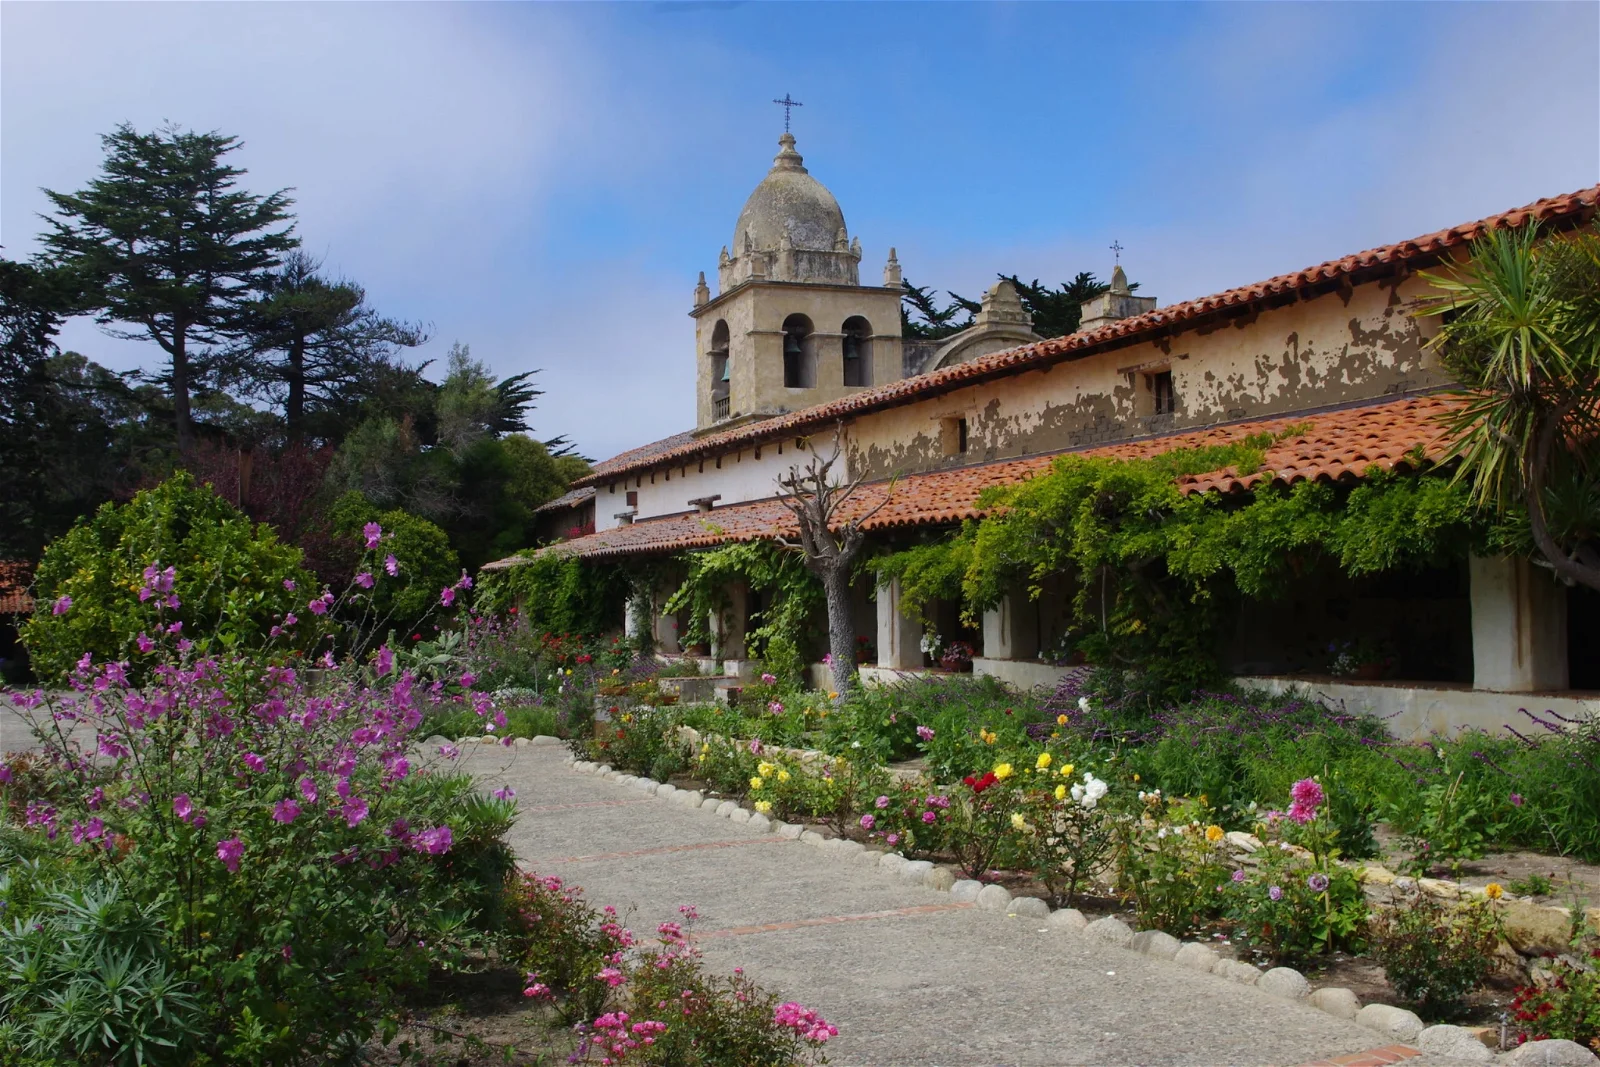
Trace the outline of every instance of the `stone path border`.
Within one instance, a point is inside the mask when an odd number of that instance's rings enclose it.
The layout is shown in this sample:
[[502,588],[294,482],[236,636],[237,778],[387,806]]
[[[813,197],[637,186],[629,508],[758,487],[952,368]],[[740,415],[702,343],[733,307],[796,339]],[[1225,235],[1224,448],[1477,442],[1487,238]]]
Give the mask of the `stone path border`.
[[[1396,1043],[1312,1064],[1305,1067],[1384,1067],[1424,1055],[1455,1063],[1494,1063],[1497,1058],[1480,1032],[1449,1025],[1429,1026],[1411,1011],[1384,1004],[1362,1005],[1351,990],[1331,986],[1313,990],[1305,976],[1293,968],[1275,967],[1264,971],[1241,961],[1223,958],[1207,944],[1181,941],[1160,930],[1137,931],[1112,916],[1091,921],[1076,909],[1052,909],[1039,897],[1015,897],[1005,888],[958,877],[956,872],[924,860],[908,860],[898,853],[879,851],[849,839],[834,838],[756,813],[736,802],[617,771],[609,765],[569,758],[567,762],[575,771],[600,776],[667,802],[676,803],[773,834],[743,841],[799,840],[847,862],[875,866],[903,883],[950,893],[953,908],[968,908],[1044,921],[1046,926],[1175,963],[1243,985],[1253,985],[1272,996],[1304,1003],[1387,1036]],[[1528,1043],[1500,1057],[1501,1062],[1589,1067],[1600,1064],[1600,1058],[1573,1042],[1541,1041]],[[886,912],[779,923],[720,931],[711,936],[723,937],[945,909],[924,905]]]

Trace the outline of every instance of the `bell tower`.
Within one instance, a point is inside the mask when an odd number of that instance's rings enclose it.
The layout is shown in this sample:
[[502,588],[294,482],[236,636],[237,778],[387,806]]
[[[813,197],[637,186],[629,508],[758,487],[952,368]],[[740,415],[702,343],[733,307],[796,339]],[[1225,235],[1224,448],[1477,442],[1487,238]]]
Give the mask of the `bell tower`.
[[736,224],[731,247],[722,248],[717,270],[718,292],[714,297],[703,273],[694,290],[697,357],[697,433],[711,432],[837,399],[902,377],[900,322],[900,267],[891,248],[882,286],[860,284],[861,241],[850,238],[837,200],[807,171],[793,136],[786,129],[769,172],[748,198]]

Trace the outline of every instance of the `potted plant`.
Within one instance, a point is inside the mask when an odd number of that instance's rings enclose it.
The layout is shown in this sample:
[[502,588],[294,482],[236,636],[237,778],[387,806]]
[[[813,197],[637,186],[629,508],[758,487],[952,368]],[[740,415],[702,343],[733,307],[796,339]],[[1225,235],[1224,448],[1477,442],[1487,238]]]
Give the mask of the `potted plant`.
[[974,651],[970,643],[957,640],[949,643],[944,649],[939,658],[940,665],[945,669],[954,672],[970,672],[973,666],[972,662]]
[[1330,655],[1329,672],[1332,676],[1366,680],[1377,680],[1383,678],[1393,666],[1394,658],[1376,641],[1365,637],[1353,640],[1331,642],[1327,648]]

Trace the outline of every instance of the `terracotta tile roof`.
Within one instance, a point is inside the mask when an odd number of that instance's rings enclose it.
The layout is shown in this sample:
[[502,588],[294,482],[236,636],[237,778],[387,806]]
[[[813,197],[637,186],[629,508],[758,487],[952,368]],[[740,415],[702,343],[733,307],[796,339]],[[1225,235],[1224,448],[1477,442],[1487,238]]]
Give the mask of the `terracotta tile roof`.
[[594,465],[590,475],[573,483],[577,488],[593,484],[596,476],[613,473],[643,465],[648,465],[652,460],[692,444],[694,440],[694,430],[687,430],[648,444],[626,451]]
[[[920,474],[862,486],[841,517],[864,514],[888,497],[888,503],[863,524],[865,529],[952,524],[982,515],[976,501],[984,488],[1020,482],[1048,469],[1058,455],[1069,454],[1140,459],[1176,449],[1229,444],[1245,437],[1303,427],[1303,431],[1267,447],[1260,470],[1242,477],[1233,467],[1178,479],[1183,492],[1239,492],[1270,481],[1292,484],[1302,480],[1352,481],[1374,467],[1385,470],[1408,467],[1419,450],[1425,458],[1438,459],[1445,450],[1436,418],[1452,406],[1452,400],[1437,394],[1376,401],[1275,418],[1254,420],[1075,450]],[[775,499],[645,520],[555,545],[546,550],[592,559],[681,550],[770,537],[793,530],[787,509]],[[486,571],[516,565],[522,556],[486,564]]]
[[595,484],[605,475],[684,463],[691,459],[779,437],[797,435],[849,417],[910,402],[963,387],[1193,328],[1213,319],[1293,300],[1404,270],[1422,269],[1438,262],[1446,253],[1493,230],[1520,227],[1534,220],[1568,226],[1593,216],[1600,197],[1600,184],[1565,195],[1541,199],[1525,206],[1408,240],[1332,260],[1305,269],[1111,323],[1103,327],[980,357],[974,360],[863,391],[846,398],[697,439],[685,433],[596,465],[594,474],[574,484]]
[[535,513],[554,511],[573,507],[595,496],[596,490],[594,486],[586,486],[581,488],[570,490],[566,493],[535,508]]
[[10,561],[0,561],[0,615],[15,614],[29,614],[33,610],[34,602],[29,590],[32,578],[31,566],[25,563]]

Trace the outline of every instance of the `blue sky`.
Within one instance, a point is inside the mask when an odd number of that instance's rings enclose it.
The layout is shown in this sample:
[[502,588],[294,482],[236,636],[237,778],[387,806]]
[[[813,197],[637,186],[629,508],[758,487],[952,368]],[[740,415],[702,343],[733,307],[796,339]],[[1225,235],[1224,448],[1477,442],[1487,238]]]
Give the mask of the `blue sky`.
[[[794,130],[811,171],[833,190],[865,252],[863,279],[873,279],[893,244],[911,281],[976,296],[1000,270],[1055,281],[1085,269],[1107,274],[1113,238],[1143,292],[1174,303],[1600,181],[1600,4],[735,4],[38,4],[7,1],[0,9],[0,241],[12,257],[34,252],[43,187],[77,189],[97,171],[100,134],[127,120],[144,129],[165,121],[241,135],[248,185],[262,191],[293,185],[306,247],[364,286],[383,312],[433,324],[432,356],[461,339],[502,374],[543,367],[537,434],[566,434],[597,459],[687,427],[693,421],[690,298],[697,270],[711,273],[744,199],[768,167],[783,118],[771,98],[795,94]],[[66,330],[67,344],[118,369],[157,362],[153,348],[113,340],[81,321]]]

